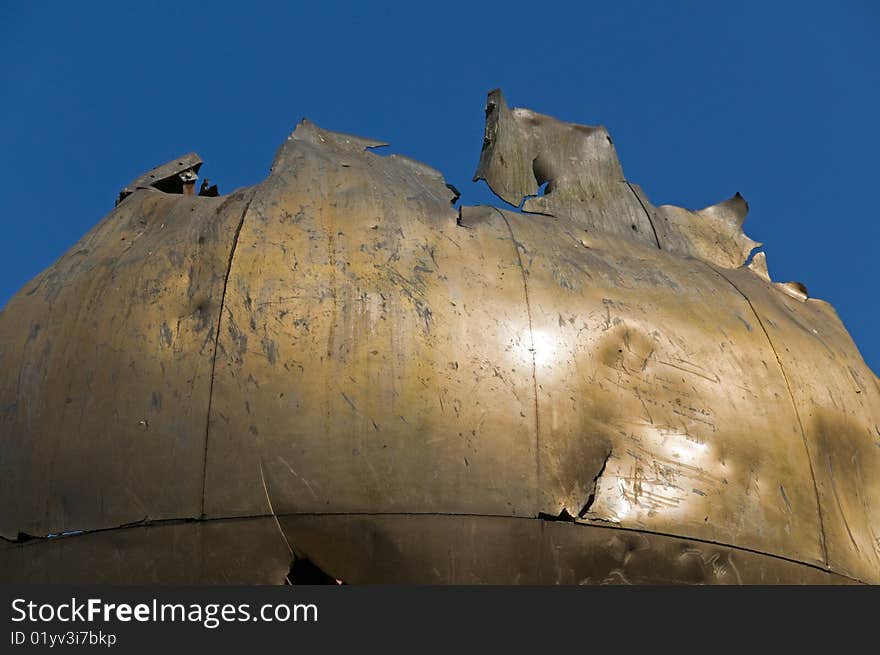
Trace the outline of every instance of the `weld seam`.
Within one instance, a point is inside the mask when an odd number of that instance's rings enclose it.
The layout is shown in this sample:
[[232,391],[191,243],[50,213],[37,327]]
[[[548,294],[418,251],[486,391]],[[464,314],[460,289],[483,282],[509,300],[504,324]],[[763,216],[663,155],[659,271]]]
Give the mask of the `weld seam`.
[[690,536],[686,536],[665,532],[629,527],[596,519],[591,520],[585,519],[581,521],[573,522],[577,525],[582,525],[594,527],[604,527],[634,533],[654,535],[691,541],[708,545],[714,545],[754,554],[808,567],[826,573],[831,573],[861,584],[870,584],[860,579],[832,569],[826,565],[824,566],[782,555],[744,546]]
[[[490,207],[497,212],[507,226],[517,257],[517,261],[522,275],[523,285],[529,328],[530,350],[532,365],[532,374],[534,401],[536,464],[536,489],[540,491],[541,483],[541,461],[540,438],[540,428],[535,345],[532,314],[528,290],[527,277],[520,253],[520,244],[516,239],[512,227],[503,212],[495,207]],[[536,498],[536,505],[540,503],[540,498]]]
[[244,220],[255,194],[252,192],[243,209],[234,234],[224,279],[217,322],[215,330],[215,336],[211,367],[211,376],[210,380],[204,444],[202,481],[201,518],[205,518],[205,501],[209,438],[216,365],[220,334],[228,284],[233,262]]
[[802,420],[796,403],[791,385],[778,353],[768,332],[760,316],[748,296],[729,278],[723,273],[711,265],[705,265],[730,284],[746,301],[761,328],[774,355],[786,386],[789,396],[799,427],[807,458],[817,504],[817,511],[819,522],[819,530],[820,544],[826,569],[830,567],[826,540],[823,514],[813,462],[813,458],[810,450]]
[[[108,528],[99,528],[51,538],[45,537],[32,537],[28,542],[17,542],[2,538],[15,546],[28,547],[55,541],[87,535],[145,527],[158,527],[198,523],[231,522],[279,518],[317,517],[446,517],[503,519],[523,521],[538,520],[543,525],[547,520],[539,517],[531,517],[481,513],[407,512],[350,512],[287,512],[279,514],[258,514],[243,516],[225,516],[200,519],[188,518],[181,518],[141,521]],[[809,562],[744,546],[679,534],[624,526],[598,518],[563,522],[576,526],[586,528],[604,528],[633,533],[651,535],[728,548],[735,551],[745,552],[811,568],[824,573],[829,573],[862,584],[870,584],[865,581],[847,574]]]
[[624,181],[642,208],[652,229],[658,249],[663,249],[660,242],[653,220],[645,205],[628,180],[624,180]]

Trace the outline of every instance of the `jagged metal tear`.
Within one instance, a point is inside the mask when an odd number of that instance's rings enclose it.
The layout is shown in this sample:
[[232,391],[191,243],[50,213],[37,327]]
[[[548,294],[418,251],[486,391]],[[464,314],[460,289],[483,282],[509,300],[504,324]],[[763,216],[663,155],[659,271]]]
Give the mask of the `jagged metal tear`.
[[[508,107],[501,90],[489,92],[486,108],[486,126],[482,152],[474,180],[484,180],[500,198],[526,212],[568,218],[587,231],[600,231],[633,238],[680,255],[692,256],[726,268],[736,268],[743,265],[754,248],[761,245],[747,237],[741,230],[749,207],[739,193],[725,201],[698,211],[693,211],[670,205],[655,207],[650,203],[641,188],[626,181],[611,138],[605,128],[568,123],[525,109]],[[546,183],[544,196],[536,196],[540,186]]]
[[[608,133],[506,107],[499,91],[492,93],[479,171],[505,200],[541,217],[490,207],[451,209],[455,195],[438,172],[409,158],[371,153],[381,142],[330,132],[305,120],[279,150],[267,180],[224,198],[188,197],[140,187],[65,256],[15,296],[0,317],[0,486],[2,535],[66,536],[0,544],[0,579],[6,581],[281,582],[298,552],[346,582],[876,582],[877,410],[880,387],[830,306],[810,298],[794,283],[771,286],[763,252],[741,267],[754,244],[740,233],[747,206],[740,196],[697,212],[652,204],[625,180]],[[572,519],[545,523],[541,514]]]

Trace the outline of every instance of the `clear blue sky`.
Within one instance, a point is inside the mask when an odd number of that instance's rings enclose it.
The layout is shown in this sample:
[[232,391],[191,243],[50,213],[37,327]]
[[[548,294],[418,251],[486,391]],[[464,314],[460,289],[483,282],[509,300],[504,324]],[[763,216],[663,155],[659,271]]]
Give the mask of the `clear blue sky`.
[[700,208],[741,191],[752,207],[745,231],[764,244],[773,279],[804,281],[813,296],[832,301],[874,371],[880,371],[880,303],[877,299],[880,233],[876,202],[880,146],[880,2],[545,2],[262,3],[258,2],[4,2],[0,6],[0,191],[0,210],[4,231],[0,261],[0,305],[57,258],[110,209],[118,189],[146,169],[193,149],[207,162],[201,170],[225,192],[263,179],[278,145],[304,115],[326,128],[391,141],[392,149],[435,166],[462,191],[464,203],[495,201],[485,188],[470,182],[481,146],[485,92],[502,86],[509,102],[575,122],[606,125],[614,137],[627,177],[643,186],[653,202]]

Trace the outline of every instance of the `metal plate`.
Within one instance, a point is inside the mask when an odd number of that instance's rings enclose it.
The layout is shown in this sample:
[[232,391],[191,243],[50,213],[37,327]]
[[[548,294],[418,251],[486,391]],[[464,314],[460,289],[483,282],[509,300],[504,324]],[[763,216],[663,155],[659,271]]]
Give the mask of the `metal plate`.
[[[772,284],[762,254],[741,268],[754,244],[741,230],[747,206],[740,196],[698,212],[651,204],[638,187],[625,181],[607,132],[508,107],[493,93],[479,175],[515,204],[547,182],[545,195],[525,200],[522,213],[487,207],[451,208],[456,196],[436,170],[404,157],[371,152],[380,142],[325,131],[305,120],[281,148],[266,181],[225,198],[187,197],[144,188],[131,195],[65,256],[12,299],[0,316],[0,535],[41,537],[0,547],[0,573],[4,579],[119,581],[226,580],[277,581],[291,555],[286,542],[348,581],[475,582],[880,582],[880,387],[829,305],[809,298],[801,284]],[[81,568],[112,554],[120,563],[94,575]],[[167,543],[181,543],[178,555],[160,552]]]
[[542,511],[555,515],[562,511],[591,520],[610,521],[624,526],[726,543],[812,562],[822,562],[818,513],[807,458],[783,377],[770,346],[744,298],[704,262],[674,256],[631,240],[585,233],[565,219],[504,213],[517,242],[528,288],[538,399]]
[[876,377],[865,364],[832,307],[828,303],[815,299],[799,300],[743,270],[723,272],[749,299],[773,346],[780,365],[785,371],[792,399],[797,409],[821,507],[825,543],[829,568],[858,578],[877,582],[880,575],[880,387]]
[[205,440],[215,335],[230,250],[249,193],[220,198],[192,198],[142,189],[118,207],[57,262],[15,296],[0,315],[0,408],[0,499],[0,533],[6,538],[112,527],[147,519],[198,517],[201,513]]
[[276,512],[357,511],[453,512],[533,516],[537,513],[533,384],[527,348],[528,322],[521,276],[508,230],[499,215],[471,230],[457,224],[450,193],[437,172],[399,157],[386,158],[364,150],[363,142],[304,124],[282,148],[269,179],[248,210],[233,260],[220,335],[208,452],[206,510],[210,517],[269,512],[264,481]]

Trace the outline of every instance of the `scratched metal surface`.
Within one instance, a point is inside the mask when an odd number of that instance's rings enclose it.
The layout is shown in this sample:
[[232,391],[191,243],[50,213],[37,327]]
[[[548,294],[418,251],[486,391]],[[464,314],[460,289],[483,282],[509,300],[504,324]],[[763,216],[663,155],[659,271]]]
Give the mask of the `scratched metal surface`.
[[338,142],[337,137],[305,123],[281,149],[266,188],[249,207],[232,264],[218,350],[208,454],[206,509],[208,516],[239,515],[268,511],[261,474],[270,490],[275,511],[423,511],[536,516],[535,439],[531,367],[527,349],[528,322],[520,272],[506,228],[500,220],[477,231],[458,228],[449,191],[438,174],[396,157],[387,158],[364,150],[362,142]]
[[[810,298],[796,283],[772,283],[763,253],[745,265],[755,244],[741,231],[748,205],[739,195],[698,212],[651,203],[638,186],[626,181],[607,132],[508,107],[499,91],[491,93],[478,176],[524,213],[485,206],[459,208],[439,172],[406,158],[372,151],[381,143],[326,131],[305,120],[281,147],[265,182],[224,198],[185,197],[143,188],[130,196],[62,259],[18,294],[1,314],[0,487],[3,538],[36,537],[0,548],[0,578],[33,579],[108,551],[154,568],[144,579],[219,581],[222,567],[186,574],[209,540],[224,552],[235,538],[217,535],[227,523],[284,560],[288,542],[337,577],[354,582],[879,582],[880,386],[829,305]],[[171,533],[189,540],[180,559],[151,560],[147,554]],[[279,580],[277,568],[254,564],[254,580]],[[100,578],[127,580],[121,566]],[[46,538],[71,529],[85,535]],[[247,560],[234,579],[247,579]]]
[[240,218],[246,193],[219,198],[192,198],[141,189],[113,211],[64,256],[12,298],[0,316],[0,436],[0,536],[14,539],[21,533],[37,536],[71,530],[99,529],[142,520],[200,515],[206,422],[214,344],[224,277],[236,223]]
[[533,217],[505,212],[519,246],[529,296],[538,401],[542,511],[578,515],[594,495],[583,518],[727,543],[813,562],[821,561],[816,496],[809,479],[809,465],[782,375],[775,363],[773,351],[741,295],[702,261],[675,257],[629,240],[579,234],[563,219]]

